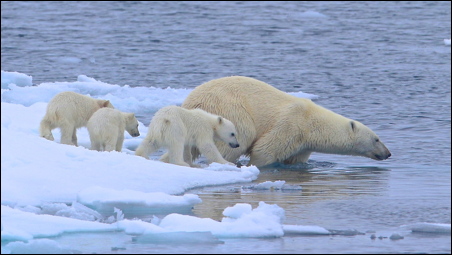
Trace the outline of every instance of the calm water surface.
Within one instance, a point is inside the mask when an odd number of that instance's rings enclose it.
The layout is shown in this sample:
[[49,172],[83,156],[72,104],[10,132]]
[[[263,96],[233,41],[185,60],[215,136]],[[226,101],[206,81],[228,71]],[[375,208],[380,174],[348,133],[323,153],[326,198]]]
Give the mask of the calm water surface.
[[[221,220],[224,209],[237,203],[249,203],[256,207],[259,201],[277,204],[286,210],[286,224],[314,225],[333,230],[354,230],[364,234],[321,236],[289,236],[273,239],[226,239],[224,244],[187,245],[134,243],[129,236],[122,233],[66,235],[55,239],[85,253],[395,253],[451,253],[451,235],[409,233],[401,231],[400,225],[423,222],[451,224],[451,48],[442,42],[451,35],[451,2],[1,2],[1,70],[21,72],[32,76],[35,83],[75,80],[80,73],[107,83],[118,85],[193,88],[209,80],[231,75],[243,75],[259,79],[287,92],[302,91],[320,96],[315,102],[342,115],[363,122],[377,133],[391,151],[393,157],[383,162],[357,157],[320,154],[313,154],[309,163],[290,166],[274,165],[264,167],[255,183],[283,180],[288,184],[301,186],[303,190],[255,190],[246,188],[250,183],[205,188],[188,191],[199,195],[203,202],[193,209],[193,215]],[[385,238],[396,232],[405,237],[400,240],[370,239],[372,233]],[[120,243],[127,249],[111,251],[115,243]],[[140,121],[147,123],[152,116],[141,116]]]

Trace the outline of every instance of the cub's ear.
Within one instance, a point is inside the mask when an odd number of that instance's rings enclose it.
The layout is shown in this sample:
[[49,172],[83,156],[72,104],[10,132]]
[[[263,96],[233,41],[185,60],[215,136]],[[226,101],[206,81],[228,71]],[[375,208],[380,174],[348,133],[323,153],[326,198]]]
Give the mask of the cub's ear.
[[128,118],[131,119],[135,118],[135,114],[133,113],[128,113]]
[[223,120],[224,119],[220,116],[219,115],[218,120],[219,124],[222,124]]
[[103,104],[103,107],[108,107],[110,103],[110,101],[109,100],[105,100]]
[[353,132],[357,131],[356,130],[356,123],[355,125],[354,121],[350,121],[350,124]]

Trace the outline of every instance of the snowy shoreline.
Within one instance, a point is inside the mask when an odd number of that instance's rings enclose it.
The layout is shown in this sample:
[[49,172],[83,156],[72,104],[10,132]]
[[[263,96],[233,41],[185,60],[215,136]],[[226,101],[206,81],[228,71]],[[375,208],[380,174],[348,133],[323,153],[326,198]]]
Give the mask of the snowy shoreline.
[[[248,185],[259,176],[259,169],[253,166],[240,168],[215,163],[198,168],[190,168],[163,163],[154,159],[146,160],[132,154],[146,134],[147,128],[143,121],[139,122],[140,136],[134,138],[126,133],[122,152],[99,152],[89,150],[90,142],[86,127],[78,130],[79,147],[59,144],[59,130],[53,130],[55,141],[49,141],[39,137],[39,122],[44,115],[47,104],[54,95],[62,91],[72,91],[98,98],[109,99],[118,110],[137,113],[142,116],[149,116],[162,107],[181,104],[191,90],[166,88],[167,89],[121,86],[104,83],[82,75],[73,82],[58,82],[33,85],[31,77],[25,74],[2,71],[1,134],[1,189],[2,217],[1,234],[2,242],[8,243],[1,251],[7,253],[28,245],[43,245],[57,250],[61,248],[57,242],[47,239],[68,233],[87,232],[121,231],[129,235],[138,235],[145,239],[159,233],[169,233],[171,238],[188,239],[187,235],[198,238],[204,242],[216,242],[218,238],[244,238],[281,237],[285,235],[330,235],[335,233],[320,226],[284,225],[285,213],[283,208],[262,202],[255,209],[248,204],[238,204],[224,209],[222,221],[186,215],[194,205],[203,202],[196,194],[183,194],[190,189],[206,186],[243,183],[245,189],[264,189],[275,190],[284,188],[295,189],[302,188],[284,186],[284,181],[270,182]],[[450,234],[450,224],[430,223],[415,223],[403,226],[406,231]],[[129,207],[141,207],[143,213],[167,215],[161,218],[155,217],[150,223],[131,217]],[[296,92],[296,96],[314,98],[315,95]]]

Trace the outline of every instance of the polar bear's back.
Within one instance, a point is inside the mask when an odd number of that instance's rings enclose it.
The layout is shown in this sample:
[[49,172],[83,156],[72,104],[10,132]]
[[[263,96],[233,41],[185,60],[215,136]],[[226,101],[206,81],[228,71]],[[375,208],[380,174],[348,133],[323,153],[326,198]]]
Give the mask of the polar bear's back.
[[[77,128],[85,126],[89,119],[95,111],[102,107],[101,105],[104,100],[98,100],[85,95],[80,94],[70,91],[66,91],[58,94],[50,101],[47,107],[47,116],[57,123],[65,120],[71,122]],[[107,107],[112,108],[114,107],[109,103],[109,101]]]
[[203,110],[199,109],[186,109],[175,105],[171,105],[162,108],[156,112],[151,121],[155,125],[159,122],[158,126],[162,126],[165,122],[167,123],[182,122],[186,128],[192,129],[198,127],[200,123],[210,122],[216,118],[213,115]]
[[[237,123],[243,123],[243,125],[251,125],[255,126],[259,129],[269,127],[274,123],[274,119],[282,113],[279,111],[286,108],[284,106],[298,102],[306,102],[311,100],[296,97],[288,94],[266,83],[253,78],[241,76],[230,76],[209,81],[197,87],[191,92],[181,106],[188,109],[200,108],[212,113],[225,117],[234,123],[237,128]],[[257,133],[261,133],[265,130],[256,130]],[[247,132],[243,129],[242,132]]]
[[281,91],[266,83],[253,78],[241,76],[230,76],[209,81],[195,88],[188,96],[183,103],[182,107],[189,109],[199,108],[214,114],[224,117],[234,123],[237,129],[240,148],[232,149],[217,143],[220,151],[227,160],[232,161],[242,154],[246,154],[246,148],[250,147],[260,135],[264,133],[274,125],[276,119],[281,115],[281,111],[288,108],[284,106],[298,102],[304,102],[309,99],[298,98]]
[[209,81],[195,88],[189,96],[196,96],[197,92],[206,94],[206,91],[210,91],[212,96],[220,94],[228,99],[232,99],[236,98],[240,99],[244,98],[249,100],[262,99],[271,100],[270,103],[274,103],[283,101],[288,98],[294,97],[266,83],[253,78],[241,76],[230,76]]
[[175,105],[171,105],[162,108],[157,111],[151,120],[148,131],[152,137],[155,137],[161,140],[170,140],[165,136],[184,137],[192,137],[196,136],[200,133],[212,133],[213,124],[216,120],[217,117],[201,109],[186,109]]
[[[115,135],[121,131],[124,132],[125,126],[125,121],[123,115],[119,110],[111,108],[101,108],[94,113],[87,123],[87,127],[90,133],[94,132],[98,134],[111,133]],[[106,133],[106,130],[111,131]]]
[[[310,100],[295,97],[284,92],[266,83],[253,78],[241,76],[230,76],[209,81],[197,87],[188,95],[187,99],[183,102],[182,107],[189,109],[200,108],[212,113],[225,117],[235,123],[239,121],[243,121],[243,118],[250,114],[253,115],[252,119],[268,119],[270,115],[278,115],[277,109],[280,109],[284,105],[290,104],[296,101]],[[240,115],[240,119],[236,118]],[[260,124],[265,125],[265,123]]]

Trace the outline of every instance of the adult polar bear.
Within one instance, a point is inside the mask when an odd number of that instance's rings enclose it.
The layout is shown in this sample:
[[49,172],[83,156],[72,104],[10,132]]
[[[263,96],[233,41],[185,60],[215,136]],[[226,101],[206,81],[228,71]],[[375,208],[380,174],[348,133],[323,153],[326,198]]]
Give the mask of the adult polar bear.
[[[375,160],[384,160],[391,156],[390,152],[375,133],[360,122],[344,117],[314,103],[310,99],[298,98],[281,91],[261,81],[252,78],[240,76],[232,76],[212,80],[197,87],[191,92],[181,106],[188,109],[200,108],[209,112],[225,117],[234,123],[238,132],[237,137],[240,147],[235,149],[229,148],[225,144],[215,143],[224,158],[229,161],[234,162],[242,155],[250,155],[249,165],[262,166],[277,162],[292,164],[299,162],[307,162],[312,152],[361,156],[367,157]],[[198,156],[196,151],[192,152],[193,157]]]

